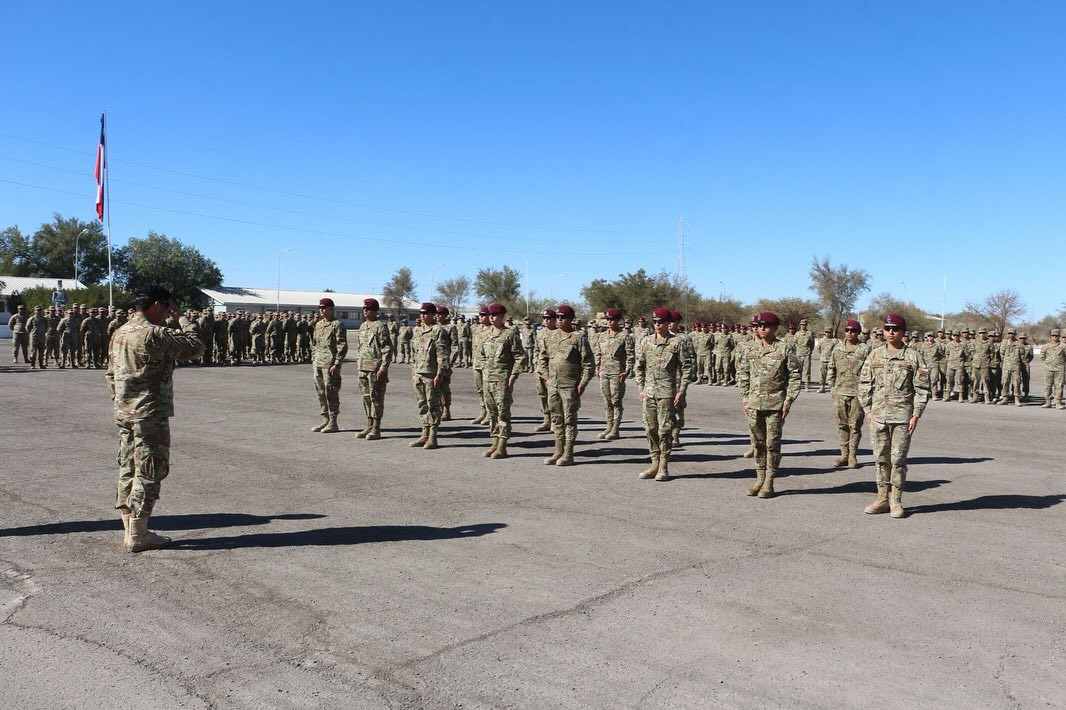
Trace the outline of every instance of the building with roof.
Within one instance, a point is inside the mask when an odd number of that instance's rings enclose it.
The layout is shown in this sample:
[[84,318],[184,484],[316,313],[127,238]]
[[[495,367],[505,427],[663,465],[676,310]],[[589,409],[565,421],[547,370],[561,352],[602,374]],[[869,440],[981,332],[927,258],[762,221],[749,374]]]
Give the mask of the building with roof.
[[242,311],[255,314],[277,311],[293,311],[296,315],[317,314],[319,300],[327,296],[335,302],[335,317],[350,328],[357,327],[364,321],[362,310],[364,299],[375,298],[382,304],[380,313],[384,317],[395,315],[397,319],[408,318],[411,324],[418,318],[420,303],[407,299],[401,309],[386,308],[383,294],[350,293],[318,291],[304,291],[270,288],[223,287],[215,289],[199,289],[208,300],[208,304],[217,312],[231,312]]
[[63,290],[80,289],[86,288],[83,284],[73,278],[66,278],[58,279],[50,277],[24,277],[0,275],[0,337],[10,337],[10,331],[7,325],[15,310],[14,306],[9,307],[10,297],[25,290],[39,288],[55,289],[58,283],[62,283]]

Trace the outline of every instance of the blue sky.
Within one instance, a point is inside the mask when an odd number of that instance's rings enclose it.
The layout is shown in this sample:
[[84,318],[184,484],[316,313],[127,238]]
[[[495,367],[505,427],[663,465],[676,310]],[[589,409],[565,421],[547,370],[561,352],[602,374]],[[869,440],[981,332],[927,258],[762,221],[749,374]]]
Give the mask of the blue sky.
[[0,224],[31,232],[54,212],[93,219],[92,163],[101,111],[108,111],[111,169],[111,229],[116,245],[153,229],[194,245],[219,264],[229,285],[273,286],[281,250],[283,288],[376,291],[401,265],[412,268],[425,298],[433,281],[507,264],[525,273],[535,294],[575,300],[588,280],[637,270],[676,270],[678,218],[686,224],[685,272],[698,291],[752,302],[761,297],[808,296],[808,266],[816,255],[872,273],[872,295],[886,291],[936,312],[953,311],[1004,287],[1019,290],[1033,320],[1059,310],[1066,299],[1054,274],[1065,259],[1066,122],[1066,4],[959,2],[497,2],[242,2],[21,4],[5,11],[0,82],[6,111],[0,125]]

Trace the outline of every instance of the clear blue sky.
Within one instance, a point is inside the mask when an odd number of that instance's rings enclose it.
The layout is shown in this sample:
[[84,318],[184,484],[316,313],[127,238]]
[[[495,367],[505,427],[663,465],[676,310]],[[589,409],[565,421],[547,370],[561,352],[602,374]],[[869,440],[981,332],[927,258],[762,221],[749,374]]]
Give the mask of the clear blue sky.
[[376,291],[399,266],[411,266],[424,297],[432,281],[506,264],[528,273],[534,293],[573,300],[587,281],[639,269],[676,270],[678,218],[686,221],[685,271],[697,290],[752,302],[760,297],[809,296],[807,271],[814,255],[871,272],[874,294],[887,291],[939,312],[946,275],[949,312],[1004,287],[1020,291],[1033,319],[1059,310],[1065,298],[1057,275],[1066,259],[1066,90],[1066,4],[1059,2],[565,2],[427,2],[350,2],[22,3],[6,8],[0,53],[4,113],[0,131],[0,224],[31,232],[54,212],[93,219],[92,165],[101,110],[108,112],[111,167],[111,226],[116,245],[153,229],[194,245],[219,264],[229,285],[273,286],[281,249],[283,288]]

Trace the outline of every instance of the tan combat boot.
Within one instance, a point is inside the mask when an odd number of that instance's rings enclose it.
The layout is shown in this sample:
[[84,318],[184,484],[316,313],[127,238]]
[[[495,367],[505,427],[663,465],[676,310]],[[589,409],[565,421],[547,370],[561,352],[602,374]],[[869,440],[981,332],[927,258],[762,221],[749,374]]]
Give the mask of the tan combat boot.
[[601,439],[607,439],[612,429],[613,421],[613,414],[608,414],[605,418],[605,427],[603,431],[596,435],[596,438]]
[[533,431],[538,432],[547,432],[552,430],[551,420],[549,415],[545,414],[542,423]]
[[849,457],[849,446],[845,445],[841,445],[840,450],[840,456],[833,460],[833,466],[838,468],[846,465]]
[[757,496],[762,486],[765,479],[765,469],[756,469],[756,478],[755,483],[746,490],[746,494],[749,496]]
[[877,499],[872,503],[866,506],[863,511],[867,514],[882,514],[890,511],[889,498],[889,486],[886,484],[878,484]]
[[429,426],[423,426],[420,438],[417,439],[409,444],[410,447],[423,447],[426,443],[428,439],[429,431]]
[[337,422],[337,415],[329,415],[327,423],[325,427],[321,429],[321,433],[334,433],[340,431]]
[[471,424],[480,424],[484,423],[484,420],[486,416],[486,411],[482,408],[478,416],[470,421]]
[[775,493],[773,484],[776,473],[776,471],[768,466],[766,472],[765,478],[761,487],[757,494],[759,498],[769,498],[773,497]]
[[902,505],[902,496],[903,492],[902,487],[897,486],[893,486],[891,492],[889,503],[890,507],[890,516],[897,519],[905,517],[906,513],[904,508]]
[[143,516],[130,516],[129,533],[125,547],[126,551],[135,553],[147,550],[163,548],[171,543],[171,539],[154,533],[147,530],[149,516],[141,514]]
[[483,456],[487,458],[491,457],[495,451],[499,444],[499,438],[494,436],[492,438],[492,445],[487,449],[483,452]]
[[849,451],[847,464],[849,469],[855,469],[859,468],[857,461],[857,451],[860,439],[860,435],[858,432],[851,434],[849,445]]
[[680,427],[675,427],[672,431],[672,439],[671,444],[675,447],[680,446]]
[[329,422],[329,418],[328,414],[323,413],[321,416],[323,420],[316,426],[311,428],[311,432],[320,432],[325,429]]
[[649,479],[654,478],[658,471],[660,455],[656,454],[651,454],[651,463],[650,467],[646,469],[639,474],[639,478],[644,479]]
[[508,438],[500,437],[497,440],[497,444],[494,451],[491,453],[490,458],[497,459],[502,459],[508,457],[506,446]]
[[655,477],[655,481],[669,481],[671,477],[669,473],[668,464],[670,453],[663,451],[660,456],[658,468]]
[[365,436],[365,439],[370,440],[376,440],[381,438],[381,430],[380,419],[376,418],[371,420],[372,424],[371,429]]
[[611,424],[610,430],[605,438],[607,440],[616,440],[620,439],[620,434],[619,429],[621,421],[621,412],[617,412]]
[[450,405],[445,405],[442,412],[441,421],[451,421]]
[[367,437],[372,430],[373,426],[373,420],[368,417],[366,425],[364,429],[356,433],[356,438],[362,439]]
[[438,428],[435,426],[428,427],[426,442],[422,447],[427,450],[430,450],[439,448],[437,437]]
[[754,445],[749,445],[749,447],[742,456],[744,458],[754,458],[756,451]]
[[124,550],[129,544],[129,537],[131,514],[128,509],[120,512],[124,530],[123,543]]
[[565,445],[565,438],[556,434],[555,441],[555,447],[552,455],[546,458],[543,463],[546,465],[555,465],[558,460],[563,456]]
[[563,444],[563,454],[556,462],[556,466],[566,466],[573,465],[574,461],[573,453],[574,445],[574,439],[565,436]]

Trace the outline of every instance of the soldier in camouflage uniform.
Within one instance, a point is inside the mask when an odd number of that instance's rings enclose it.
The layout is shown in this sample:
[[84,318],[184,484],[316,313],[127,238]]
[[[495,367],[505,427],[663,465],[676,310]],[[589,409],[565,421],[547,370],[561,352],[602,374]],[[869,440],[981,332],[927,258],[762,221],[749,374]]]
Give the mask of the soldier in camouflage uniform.
[[940,373],[943,368],[945,353],[942,343],[934,337],[933,332],[925,332],[924,341],[917,348],[922,355],[930,374],[930,390],[932,399],[942,399],[943,394],[943,383],[940,377]]
[[203,347],[202,365],[206,366],[210,366],[214,364],[213,350],[215,323],[213,309],[209,308],[205,308],[197,322],[200,336],[202,340],[204,348]]
[[472,366],[474,370],[476,390],[478,394],[480,408],[478,416],[471,421],[472,424],[489,424],[488,408],[486,403],[484,385],[484,358],[481,352],[481,344],[490,327],[488,305],[482,305],[479,309],[478,320],[472,325]]
[[72,346],[75,339],[74,334],[76,330],[74,315],[74,310],[77,309],[77,304],[72,304],[71,310],[66,313],[60,321],[57,327],[60,343],[60,368],[64,368],[68,362],[72,368],[77,368],[76,353]]
[[372,440],[380,439],[381,419],[383,415],[385,392],[388,379],[388,369],[393,357],[393,343],[389,329],[378,317],[379,303],[375,298],[366,298],[363,309],[365,320],[359,328],[358,337],[359,346],[358,352],[359,381],[367,423],[366,427],[356,434],[357,438]]
[[1022,349],[1022,366],[1021,375],[1022,397],[1022,402],[1028,402],[1030,383],[1031,363],[1034,358],[1034,348],[1028,341],[1028,336],[1025,332],[1018,334]]
[[525,354],[518,332],[514,328],[505,326],[506,307],[495,302],[488,307],[491,325],[481,344],[484,367],[483,373],[487,407],[491,425],[492,446],[484,452],[484,456],[497,459],[507,457],[507,444],[511,431],[511,409],[514,383],[526,367]]
[[1007,330],[1007,340],[1000,344],[999,352],[1002,359],[1002,394],[998,401],[1002,405],[1007,405],[1012,392],[1014,396],[1014,402],[1016,406],[1022,406],[1021,372],[1024,353],[1022,345],[1016,338],[1016,329],[1012,327]]
[[536,362],[535,342],[536,334],[532,324],[531,319],[526,317],[519,331],[520,340],[524,350],[527,363],[527,371],[532,372]]
[[742,408],[748,420],[749,429],[755,448],[756,482],[746,490],[748,495],[768,498],[774,496],[774,480],[779,469],[782,428],[791,406],[799,394],[802,385],[801,364],[791,343],[775,339],[780,322],[775,313],[765,311],[752,318],[759,340],[741,351],[741,362],[738,368],[738,383],[742,398]]
[[251,351],[252,361],[254,365],[264,364],[266,356],[266,325],[263,314],[261,313],[256,315],[255,320],[250,323],[248,329]]
[[988,337],[986,327],[981,327],[978,331],[978,338],[972,342],[970,366],[972,375],[970,402],[975,404],[983,393],[985,403],[990,404],[994,403],[991,379],[992,355],[995,345]]
[[864,419],[864,413],[858,398],[859,377],[863,363],[870,350],[869,346],[858,342],[861,326],[857,320],[847,320],[845,326],[845,336],[843,341],[834,346],[827,370],[827,383],[830,389],[837,419],[841,456],[834,461],[834,466],[840,467],[845,465],[853,469],[858,468],[857,455]]
[[414,328],[412,336],[413,361],[412,368],[412,381],[422,425],[421,437],[410,443],[410,447],[421,447],[425,449],[438,449],[437,439],[442,410],[441,388],[443,379],[442,374],[450,371],[449,339],[445,331],[436,322],[438,309],[432,302],[423,302],[420,309],[420,323]]
[[861,372],[859,393],[863,408],[867,413],[866,420],[870,423],[875,457],[877,464],[877,499],[863,509],[866,514],[878,514],[890,511],[893,518],[902,518],[905,514],[902,501],[907,471],[906,459],[911,439],[930,396],[928,370],[920,353],[903,342],[902,335],[906,328],[905,318],[896,313],[890,313],[885,318],[883,329],[886,343],[873,349],[867,358]]
[[337,420],[339,412],[339,393],[342,383],[341,368],[348,349],[346,329],[343,323],[334,318],[334,302],[330,297],[320,299],[319,308],[323,318],[316,323],[312,361],[315,387],[320,407],[321,423],[311,429],[313,432],[332,433],[339,431]]
[[127,321],[127,312],[123,309],[118,309],[116,312],[116,316],[107,326],[107,333],[105,341],[107,349],[110,350],[110,343],[113,335],[121,325],[124,325]]
[[668,330],[672,314],[669,308],[659,307],[653,313],[654,333],[642,338],[636,353],[636,376],[643,409],[643,422],[648,442],[651,465],[639,474],[640,479],[670,480],[668,464],[672,445],[676,406],[685,396],[692,377],[692,361],[684,356],[682,343]]
[[605,429],[597,438],[615,440],[620,438],[619,429],[623,414],[626,379],[635,366],[635,345],[632,336],[619,327],[621,315],[618,309],[607,309],[605,316],[609,327],[597,340],[595,352],[596,369],[605,406]]
[[164,327],[167,314],[176,312],[170,303],[171,293],[160,287],[151,287],[136,296],[136,314],[116,331],[110,345],[109,365],[106,377],[114,408],[114,417],[120,433],[118,452],[119,472],[115,507],[120,511],[124,529],[124,548],[129,552],[157,549],[168,544],[170,539],[147,531],[148,521],[159,495],[161,482],[169,474],[170,433],[169,420],[173,415],[173,372],[176,362],[197,357],[204,346],[192,328],[177,332]]
[[547,372],[543,370],[541,363],[544,356],[543,352],[549,336],[557,327],[557,315],[554,309],[546,308],[542,315],[541,331],[535,341],[536,358],[534,362],[536,377],[536,387],[541,407],[543,419],[541,424],[536,428],[534,432],[546,432],[552,430],[551,412],[548,401]]
[[451,416],[450,408],[452,397],[450,385],[453,368],[457,366],[458,350],[458,329],[450,320],[450,311],[447,306],[437,306],[436,321],[447,339],[447,343],[450,356],[449,368],[441,376],[441,390],[442,408],[441,421],[451,421]]
[[815,342],[814,334],[808,330],[808,319],[802,319],[799,324],[799,330],[793,334],[791,341],[801,365],[801,377],[804,390],[812,389],[811,360]]
[[59,351],[59,336],[58,327],[61,317],[55,307],[50,307],[46,315],[47,328],[45,335],[45,362],[52,361],[58,366],[61,366]]
[[967,372],[970,355],[969,349],[965,343],[960,340],[960,334],[959,330],[952,330],[951,335],[951,340],[945,348],[946,352],[947,377],[944,394],[944,401],[951,401],[957,383],[959,392],[958,402],[963,403],[968,400],[967,391]]
[[468,368],[472,366],[473,349],[472,332],[471,323],[467,320],[465,316],[460,316],[460,322],[458,326],[460,346],[461,351],[460,358],[463,367]]
[[12,332],[12,363],[18,363],[19,351],[21,349],[24,364],[29,362],[28,347],[28,326],[29,316],[26,314],[24,305],[18,305],[16,311],[9,320],[8,326]]
[[826,327],[823,333],[823,337],[818,341],[818,345],[820,361],[820,382],[818,392],[824,394],[827,390],[827,384],[829,364],[832,358],[832,352],[838,341],[833,335],[831,327]]
[[715,335],[715,343],[713,348],[714,368],[713,372],[714,384],[718,386],[724,386],[728,384],[729,366],[736,343],[732,336],[727,330],[725,323],[719,323],[718,331]]
[[27,328],[29,336],[30,350],[30,363],[32,368],[46,369],[47,363],[45,355],[46,349],[46,336],[48,328],[48,320],[40,306],[34,308],[34,314],[27,320]]
[[[695,381],[696,373],[696,357],[695,348],[688,333],[684,332],[682,322],[682,314],[675,310],[671,310],[671,320],[667,329],[677,337],[681,345],[683,357],[687,358],[689,366],[687,369],[690,374],[690,384]],[[680,447],[680,432],[684,429],[686,421],[687,398],[683,397],[676,405],[675,410],[674,426],[672,432],[672,448]]]
[[1060,341],[1061,331],[1057,328],[1050,331],[1050,342],[1041,347],[1041,355],[1045,368],[1045,401],[1041,408],[1050,408],[1055,405],[1058,409],[1066,409],[1066,405],[1063,401],[1063,378],[1066,371],[1066,344]]
[[577,434],[578,412],[580,408],[580,400],[596,368],[596,360],[586,334],[574,327],[574,309],[563,303],[556,308],[558,327],[544,333],[544,343],[539,350],[540,362],[537,370],[544,375],[555,442],[554,453],[543,461],[547,465],[567,466],[573,463],[573,452]]

